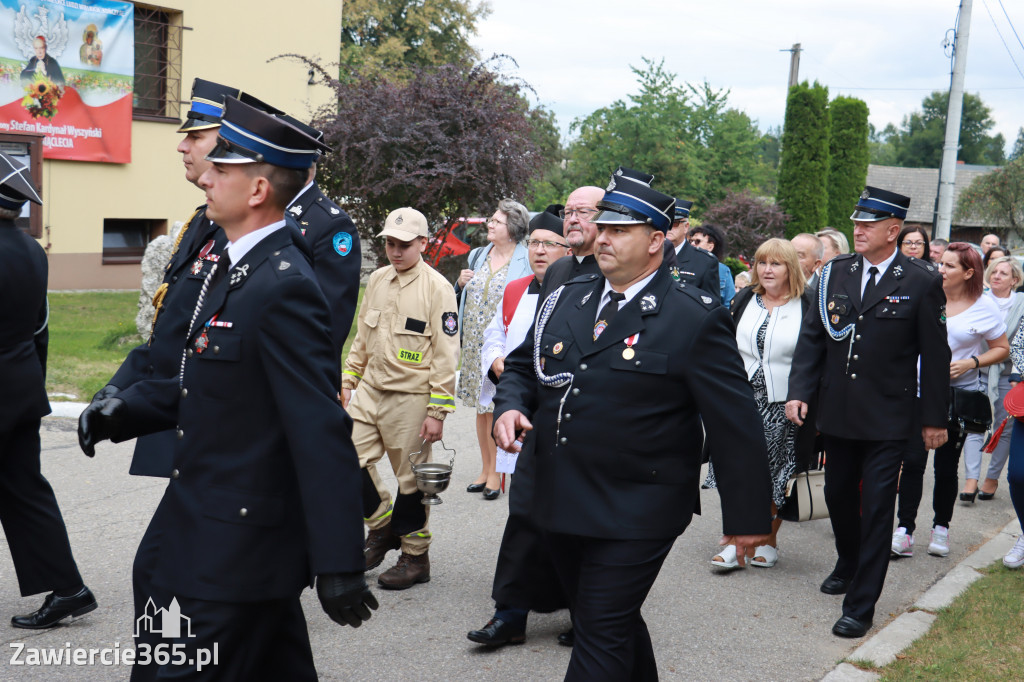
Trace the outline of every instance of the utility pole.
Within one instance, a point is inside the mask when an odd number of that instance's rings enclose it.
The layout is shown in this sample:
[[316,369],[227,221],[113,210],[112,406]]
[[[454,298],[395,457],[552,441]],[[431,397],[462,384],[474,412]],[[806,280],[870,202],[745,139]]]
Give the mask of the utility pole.
[[964,85],[972,4],[972,0],[961,0],[958,23],[953,45],[953,67],[949,97],[944,145],[941,164],[932,238],[949,239],[952,218],[959,134],[962,112]]
[[801,50],[801,43],[796,43],[789,49],[782,49],[781,52],[791,52],[791,57],[788,89],[798,84],[800,55]]

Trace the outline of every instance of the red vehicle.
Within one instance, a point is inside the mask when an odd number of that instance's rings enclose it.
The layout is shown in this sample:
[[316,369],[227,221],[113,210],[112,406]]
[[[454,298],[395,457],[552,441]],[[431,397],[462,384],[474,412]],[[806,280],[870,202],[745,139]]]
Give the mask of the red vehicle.
[[430,239],[424,257],[427,263],[436,268],[441,259],[448,256],[456,256],[468,253],[472,248],[457,235],[457,231],[464,238],[468,238],[472,233],[486,225],[487,218],[469,218],[461,217],[448,223]]

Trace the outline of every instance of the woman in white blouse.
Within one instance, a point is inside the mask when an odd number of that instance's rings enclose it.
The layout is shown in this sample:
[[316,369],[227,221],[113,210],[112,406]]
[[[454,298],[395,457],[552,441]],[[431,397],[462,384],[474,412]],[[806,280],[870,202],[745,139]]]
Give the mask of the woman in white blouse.
[[[782,524],[776,513],[784,500],[787,484],[797,467],[798,428],[785,418],[785,402],[787,398],[789,375],[803,317],[812,306],[812,296],[805,292],[805,281],[795,247],[787,240],[772,238],[763,243],[755,254],[750,286],[739,291],[733,300],[731,311],[736,329],[737,344],[762,418],[768,450],[768,461],[773,482],[772,532],[766,545],[757,547],[751,565],[763,567],[774,566],[778,558],[777,532]],[[724,568],[737,568],[735,545],[728,545],[712,558],[713,565]],[[705,487],[715,487],[713,451]],[[813,444],[813,432],[811,440],[800,438],[800,443]],[[813,419],[808,419],[809,428],[813,430]],[[801,459],[807,456],[801,451]]]

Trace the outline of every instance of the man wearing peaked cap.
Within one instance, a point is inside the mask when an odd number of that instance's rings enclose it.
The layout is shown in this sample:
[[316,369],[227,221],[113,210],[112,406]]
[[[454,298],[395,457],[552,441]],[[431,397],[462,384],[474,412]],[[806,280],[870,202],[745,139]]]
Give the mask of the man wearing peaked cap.
[[887,190],[867,186],[853,213],[855,253],[836,256],[822,267],[818,289],[818,312],[804,317],[790,377],[786,416],[795,423],[803,424],[810,401],[818,399],[817,429],[821,432],[828,457],[825,472],[825,495],[834,532],[838,559],[832,572],[820,586],[826,594],[845,594],[841,617],[832,628],[833,635],[860,638],[871,628],[876,603],[882,591],[889,560],[897,486],[908,438],[923,438],[926,449],[939,448],[947,439],[950,352],[945,330],[945,297],[937,270],[928,262],[904,256],[895,245],[909,206],[909,198]]
[[[286,215],[295,220],[300,230],[307,240],[313,253],[313,266],[331,310],[331,333],[339,363],[342,351],[351,329],[357,306],[362,258],[359,234],[349,215],[325,195],[316,183],[317,165],[315,161],[309,170],[306,184],[286,208]],[[324,142],[324,133],[289,115],[281,114],[281,118],[319,142]]]
[[[358,459],[350,437],[352,422],[337,400],[339,390],[337,364],[329,334],[330,312],[295,230],[285,229],[284,208],[305,182],[310,164],[324,146],[285,122],[228,97],[218,143],[208,157],[214,164],[199,179],[207,194],[208,215],[222,227],[230,243],[205,280],[194,308],[178,375],[139,383],[101,402],[100,409],[79,425],[84,447],[106,437],[120,441],[150,431],[176,426],[177,439],[170,482],[142,542],[159,546],[155,564],[134,570],[137,592],[148,593],[157,608],[167,608],[174,597],[191,623],[192,635],[172,640],[186,651],[186,662],[133,667],[133,679],[196,674],[197,651],[219,646],[218,679],[316,679],[299,595],[314,580],[323,609],[337,623],[359,626],[377,604],[364,581]],[[162,641],[151,633],[139,633],[139,646]]]
[[712,254],[689,243],[687,236],[690,228],[689,217],[694,202],[676,199],[673,214],[673,224],[666,236],[666,250],[671,245],[675,258],[674,268],[679,280],[697,286],[721,303],[721,292],[718,261]]
[[699,507],[702,425],[715,453],[716,467],[725,467],[727,480],[721,488],[725,541],[738,542],[744,557],[765,540],[769,527],[770,483],[766,447],[755,402],[740,359],[729,314],[708,295],[690,284],[675,281],[662,265],[664,237],[672,222],[674,199],[630,178],[616,175],[598,206],[597,260],[603,276],[587,275],[566,283],[541,304],[533,332],[507,357],[495,400],[494,436],[500,448],[511,449],[521,430],[536,448],[532,517],[545,534],[549,552],[571,607],[576,638],[566,680],[656,680],[658,675],[651,641],[640,610],[667,554]]
[[70,616],[77,617],[97,608],[95,597],[84,585],[75,562],[62,516],[53,490],[40,471],[40,419],[51,412],[44,385],[48,341],[46,292],[48,266],[45,251],[15,224],[26,201],[42,204],[27,169],[0,151],[0,292],[0,367],[0,497],[0,513],[22,597],[50,591],[41,608],[31,614],[12,617],[14,627],[35,629],[48,628]]
[[[386,589],[405,589],[430,580],[429,546],[433,537],[428,527],[429,506],[425,505],[410,465],[431,461],[431,445],[442,437],[445,417],[455,410],[455,373],[460,353],[457,304],[451,283],[422,260],[428,237],[427,219],[418,211],[407,206],[390,212],[378,237],[384,237],[390,264],[374,272],[368,281],[361,306],[356,336],[345,361],[342,379],[342,401],[354,420],[353,440],[360,459],[363,481],[363,515],[369,530],[364,550],[366,571],[380,565],[389,549],[402,549],[397,564],[379,575],[377,583]],[[399,487],[393,504],[389,490],[377,474],[377,464],[387,453]]]

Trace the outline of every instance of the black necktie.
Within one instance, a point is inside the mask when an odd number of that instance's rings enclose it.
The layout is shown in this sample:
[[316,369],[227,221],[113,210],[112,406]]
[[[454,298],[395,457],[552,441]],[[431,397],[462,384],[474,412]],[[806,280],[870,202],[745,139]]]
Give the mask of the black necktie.
[[625,299],[625,294],[613,291],[609,291],[609,300],[600,311],[597,322],[595,325],[593,333],[593,340],[596,341],[601,334],[610,323],[618,311],[620,302]]
[[866,301],[869,297],[870,294],[874,289],[876,285],[876,277],[879,271],[876,266],[871,266],[868,271],[869,277],[862,296],[862,301]]

